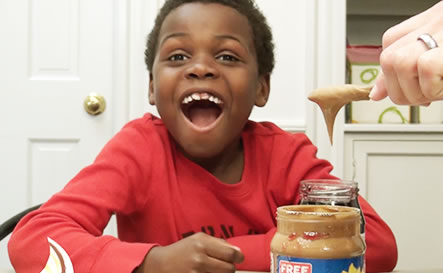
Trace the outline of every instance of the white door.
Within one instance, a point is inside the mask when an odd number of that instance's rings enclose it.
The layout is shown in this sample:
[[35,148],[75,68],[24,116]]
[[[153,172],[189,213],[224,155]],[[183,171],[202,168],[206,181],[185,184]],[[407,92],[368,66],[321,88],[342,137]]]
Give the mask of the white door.
[[[104,144],[113,134],[112,122],[113,118],[112,95],[115,84],[113,51],[115,27],[113,17],[117,11],[115,2],[107,0],[0,0],[0,200],[0,223],[16,213],[32,205],[43,202],[60,189],[84,166],[92,161]],[[83,107],[84,99],[92,92],[98,93],[105,98],[107,106],[102,114],[95,116],[89,115]],[[0,245],[0,268],[9,268],[5,239]]]

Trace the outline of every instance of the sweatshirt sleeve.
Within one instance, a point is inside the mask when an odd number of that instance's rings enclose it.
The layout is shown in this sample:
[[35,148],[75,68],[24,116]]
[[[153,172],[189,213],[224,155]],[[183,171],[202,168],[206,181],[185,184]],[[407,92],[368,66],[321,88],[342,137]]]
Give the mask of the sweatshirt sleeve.
[[[274,149],[281,149],[281,151],[274,152],[279,155],[283,155],[283,159],[277,160],[268,163],[271,169],[276,170],[277,176],[269,175],[270,183],[269,189],[270,195],[268,199],[276,200],[274,210],[279,206],[285,205],[296,204],[299,202],[299,182],[306,179],[338,179],[330,174],[332,167],[328,161],[316,158],[317,149],[304,134],[299,134],[294,145],[279,145]],[[365,218],[366,226],[365,236],[367,247],[365,255],[366,263],[366,272],[388,272],[393,270],[397,262],[397,248],[395,238],[390,228],[368,203],[364,198],[359,197],[359,202]],[[269,271],[270,265],[270,244],[276,229],[274,225],[266,234],[240,236],[228,239],[229,242],[237,246],[243,251],[245,258],[244,262],[238,265],[238,269],[242,270]],[[281,166],[281,162],[289,162],[289,167]],[[288,147],[292,147],[293,152],[288,152]],[[281,184],[274,181],[286,181]]]
[[16,227],[9,241],[8,248],[11,262],[17,273],[40,273],[45,267],[47,272],[51,272],[51,266],[58,265],[66,268],[63,272],[107,272],[130,273],[142,262],[147,253],[155,244],[146,243],[135,243],[125,242],[111,236],[101,234],[113,214],[129,215],[135,212],[138,207],[143,206],[144,200],[134,197],[135,183],[145,182],[150,168],[142,167],[149,159],[149,155],[133,152],[145,146],[143,137],[133,129],[124,129],[109,142],[91,165],[83,169],[67,184],[63,190],[53,196],[39,209],[25,216]]

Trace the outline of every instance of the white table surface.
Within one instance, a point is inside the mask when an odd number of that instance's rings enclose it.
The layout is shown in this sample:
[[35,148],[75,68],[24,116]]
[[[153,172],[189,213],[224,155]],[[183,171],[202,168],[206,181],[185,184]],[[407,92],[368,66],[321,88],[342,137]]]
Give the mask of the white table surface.
[[[443,269],[421,269],[417,270],[395,270],[392,272],[399,273],[443,273]],[[269,272],[264,272],[246,271],[238,271],[235,273],[267,273]],[[0,273],[4,273],[2,272],[0,272]]]
[[[418,270],[394,270],[395,273],[443,273],[443,269],[420,269]],[[245,271],[244,271],[238,271],[235,273],[265,273],[263,272]],[[4,273],[2,272],[0,272],[0,273]]]
[[[395,273],[443,273],[443,269],[425,269],[423,270],[394,270]],[[14,272],[11,268],[10,270],[6,269],[0,269],[0,273],[14,273]],[[237,273],[269,273],[267,272],[263,272],[245,271],[237,271]]]

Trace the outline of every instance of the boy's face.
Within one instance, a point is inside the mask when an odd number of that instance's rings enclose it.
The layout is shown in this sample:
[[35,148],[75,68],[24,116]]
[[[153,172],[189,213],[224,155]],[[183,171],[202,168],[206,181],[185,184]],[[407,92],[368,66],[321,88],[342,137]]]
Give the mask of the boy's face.
[[182,5],[175,9],[165,18],[159,34],[157,52],[150,77],[149,101],[156,106],[163,121],[174,138],[188,156],[195,158],[208,158],[216,156],[239,141],[242,130],[254,105],[265,106],[269,92],[269,76],[259,76],[251,26],[246,18],[234,9],[220,4],[206,4],[195,2]]

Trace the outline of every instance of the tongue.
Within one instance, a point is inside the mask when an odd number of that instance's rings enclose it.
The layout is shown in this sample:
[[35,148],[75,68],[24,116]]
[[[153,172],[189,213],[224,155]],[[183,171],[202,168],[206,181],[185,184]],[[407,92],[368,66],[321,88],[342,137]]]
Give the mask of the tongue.
[[200,127],[204,127],[208,126],[214,122],[217,118],[219,114],[219,109],[215,107],[192,107],[189,111],[189,116],[192,123]]

